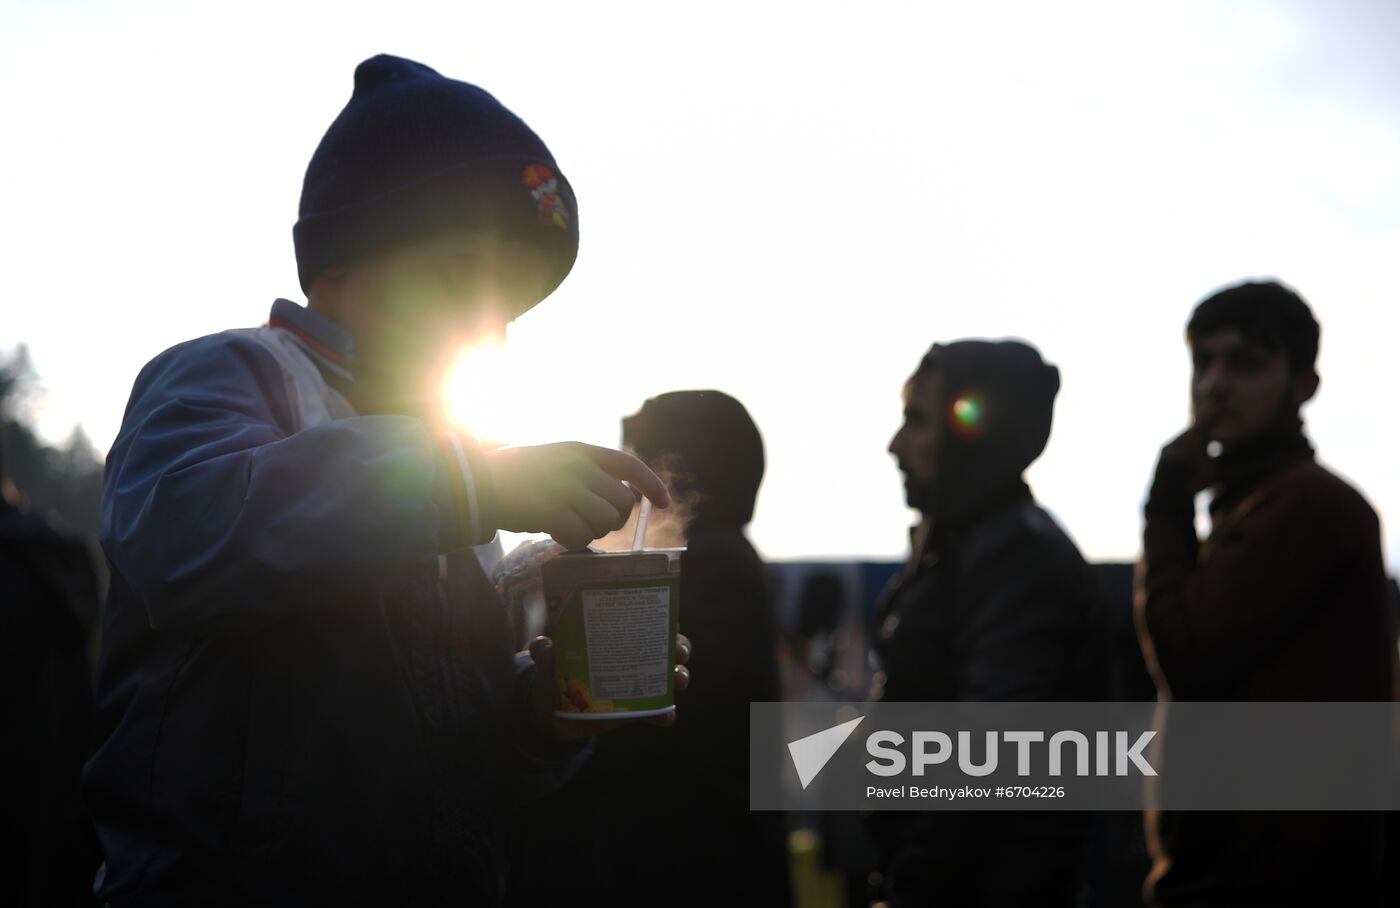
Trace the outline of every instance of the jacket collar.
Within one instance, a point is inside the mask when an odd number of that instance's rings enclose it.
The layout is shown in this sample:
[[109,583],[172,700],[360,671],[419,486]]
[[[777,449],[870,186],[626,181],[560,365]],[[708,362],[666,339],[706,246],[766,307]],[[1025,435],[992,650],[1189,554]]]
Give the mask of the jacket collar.
[[355,343],[353,335],[343,326],[320,314],[286,299],[279,298],[274,301],[268,320],[268,327],[285,330],[291,333],[330,382],[338,379],[341,383],[353,383],[353,370],[355,355]]
[[993,499],[991,504],[974,518],[952,527],[938,527],[934,521],[928,518],[910,530],[911,556],[908,569],[915,572],[919,567],[937,560],[940,554],[953,549],[966,550],[996,540],[1019,524],[1026,509],[1035,507],[1036,503],[1028,485],[1021,479]]
[[1314,460],[1314,451],[1304,432],[1301,419],[1295,415],[1286,415],[1267,433],[1224,451],[1216,460],[1217,480],[1210,506],[1211,515],[1220,515],[1229,512],[1269,478],[1300,462]]

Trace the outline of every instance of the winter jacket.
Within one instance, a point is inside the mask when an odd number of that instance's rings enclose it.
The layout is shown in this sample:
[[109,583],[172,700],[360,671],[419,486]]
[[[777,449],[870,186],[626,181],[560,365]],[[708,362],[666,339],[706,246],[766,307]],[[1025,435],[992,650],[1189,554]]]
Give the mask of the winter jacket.
[[[1020,475],[1044,448],[1050,432],[1053,399],[1059,387],[1058,372],[1025,343],[966,341],[933,347],[923,366],[938,374],[944,400],[935,412],[954,413],[953,402],[965,397],[978,400],[979,420],[971,432],[948,424],[941,435],[924,523],[914,531],[910,563],[890,584],[877,606],[875,645],[882,673],[875,694],[881,700],[904,702],[1006,701],[1098,701],[1107,696],[1108,662],[1100,586],[1071,539],[1033,497]],[[1074,906],[1091,815],[1066,812],[899,812],[874,812],[868,825],[882,855],[883,899],[892,906],[943,904],[966,906]]]
[[112,904],[493,904],[503,875],[501,834],[513,802],[560,779],[578,750],[545,743],[527,724],[529,657],[515,657],[505,612],[470,546],[492,536],[476,508],[472,463],[481,455],[458,437],[432,434],[416,417],[356,415],[342,392],[353,380],[353,338],[334,322],[280,299],[265,327],[206,336],[160,353],[139,375],[106,468],[100,539],[112,569],[97,687],[100,747],[86,768],[86,788],[106,857],[98,891]]
[[[1212,511],[1213,529],[1204,545],[1197,537],[1186,466],[1166,461],[1160,464],[1145,509],[1144,553],[1137,607],[1142,646],[1164,699],[1207,701],[1382,701],[1391,699],[1394,643],[1377,515],[1354,488],[1316,463],[1298,424],[1291,422],[1269,437],[1223,456]],[[1148,897],[1161,905],[1380,905],[1383,835],[1382,814],[1319,812],[1161,812],[1147,816],[1155,866],[1146,886]]]

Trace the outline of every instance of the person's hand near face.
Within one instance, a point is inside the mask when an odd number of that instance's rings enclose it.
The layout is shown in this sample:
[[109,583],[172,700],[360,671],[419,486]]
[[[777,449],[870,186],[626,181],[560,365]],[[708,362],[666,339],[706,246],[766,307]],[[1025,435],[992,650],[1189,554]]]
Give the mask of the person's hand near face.
[[[489,232],[463,229],[404,244],[346,267],[327,269],[312,292],[317,306],[348,328],[357,340],[353,402],[360,413],[388,413],[416,416],[436,427],[445,421],[446,403],[441,395],[446,372],[462,349],[503,339],[507,323],[538,300],[544,291],[545,255],[538,247]],[[669,492],[653,472],[632,455],[573,442],[485,452],[485,519],[493,529],[547,533],[567,548],[580,548],[625,524],[636,499],[634,489],[662,509],[669,505]]]
[[1157,477],[1164,476],[1164,470],[1184,479],[1182,490],[1193,496],[1213,485],[1216,477],[1216,463],[1208,454],[1208,440],[1197,426],[1193,425],[1168,442],[1161,450],[1158,463]]
[[1193,340],[1191,397],[1193,425],[1170,441],[1160,452],[1158,475],[1163,475],[1163,468],[1185,478],[1185,491],[1194,494],[1212,486],[1217,478],[1217,464],[1208,452],[1212,442],[1227,450],[1273,432],[1316,392],[1318,381],[1315,371],[1294,372],[1284,351],[1251,340],[1236,329],[1223,329]]

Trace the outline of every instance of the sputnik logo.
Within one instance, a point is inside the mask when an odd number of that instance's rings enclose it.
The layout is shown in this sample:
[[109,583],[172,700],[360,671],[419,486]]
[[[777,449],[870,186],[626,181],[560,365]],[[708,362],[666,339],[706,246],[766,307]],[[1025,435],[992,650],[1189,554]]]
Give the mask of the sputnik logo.
[[792,742],[787,745],[800,781],[804,791],[853,732],[858,724],[864,720],[861,716]]

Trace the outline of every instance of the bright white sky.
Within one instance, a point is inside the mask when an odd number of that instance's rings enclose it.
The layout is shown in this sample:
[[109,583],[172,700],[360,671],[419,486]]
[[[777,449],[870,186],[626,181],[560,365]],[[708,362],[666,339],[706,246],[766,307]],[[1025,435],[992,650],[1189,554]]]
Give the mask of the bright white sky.
[[26,341],[48,395],[41,419],[46,436],[60,440],[79,422],[105,452],[139,367],[162,349],[192,336],[261,323],[274,296],[299,298],[291,239],[303,169],[323,131],[350,95],[353,66],[378,51],[408,56],[490,90],[542,134],[579,193],[583,242],[578,266],[559,292],[515,325],[487,423],[520,444],[569,438],[616,445],[619,419],[657,392],[684,387],[719,387],[747,404],[765,437],[770,464],[751,535],[769,558],[900,556],[910,519],[886,445],[899,420],[901,383],[933,340],[1016,335],[1032,340],[1063,372],[1054,435],[1029,479],[1092,559],[1136,556],[1140,505],[1158,448],[1186,423],[1188,363],[1180,333],[1194,301],[1219,284],[1273,274],[1299,288],[1323,320],[1322,393],[1307,415],[1323,460],[1365,489],[1383,515],[1400,513],[1400,463],[1392,454],[1396,310],[1400,272],[1400,7],[1382,2],[721,4],[253,2],[209,3],[0,0],[0,246],[4,251],[0,348]]

